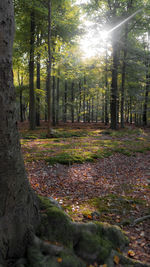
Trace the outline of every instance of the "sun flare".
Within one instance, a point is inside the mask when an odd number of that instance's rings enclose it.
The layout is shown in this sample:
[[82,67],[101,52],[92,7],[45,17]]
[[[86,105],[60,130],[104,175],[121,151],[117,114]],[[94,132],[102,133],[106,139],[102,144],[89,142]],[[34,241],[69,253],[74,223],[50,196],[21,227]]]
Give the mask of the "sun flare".
[[96,29],[95,28],[94,30],[92,26],[90,30],[90,26],[88,25],[85,26],[89,28],[88,29],[86,33],[80,41],[80,47],[83,54],[83,57],[86,58],[97,57],[95,56],[100,55],[104,53],[106,48],[106,43],[107,45],[109,35],[107,31],[106,30]]

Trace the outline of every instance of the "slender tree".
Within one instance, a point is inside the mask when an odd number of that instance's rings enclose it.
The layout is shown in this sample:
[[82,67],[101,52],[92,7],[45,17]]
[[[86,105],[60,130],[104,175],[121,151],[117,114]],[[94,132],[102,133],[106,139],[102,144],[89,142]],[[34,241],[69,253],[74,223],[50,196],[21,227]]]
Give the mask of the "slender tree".
[[48,114],[48,130],[47,128],[48,132],[47,135],[50,136],[51,134],[51,7],[52,9],[51,4],[51,0],[49,0],[48,3],[48,54],[47,71],[47,98]]
[[31,9],[30,18],[30,52],[29,69],[29,99],[30,97],[29,106],[29,115],[30,129],[34,130],[35,128],[35,100],[34,83],[34,54],[35,36],[35,15],[34,8]]
[[113,129],[117,129],[117,104],[118,86],[117,82],[118,74],[118,46],[115,40],[114,36],[113,35],[112,46],[112,76],[111,93],[111,100],[110,104],[111,114],[111,128]]
[[[39,51],[38,50],[37,57],[37,89],[40,89],[41,87],[41,75],[40,77],[41,63],[40,64],[41,55]],[[39,91],[36,95],[36,125],[39,126],[40,126],[40,100]],[[37,46],[39,49],[40,43],[40,37],[38,32],[37,37]]]

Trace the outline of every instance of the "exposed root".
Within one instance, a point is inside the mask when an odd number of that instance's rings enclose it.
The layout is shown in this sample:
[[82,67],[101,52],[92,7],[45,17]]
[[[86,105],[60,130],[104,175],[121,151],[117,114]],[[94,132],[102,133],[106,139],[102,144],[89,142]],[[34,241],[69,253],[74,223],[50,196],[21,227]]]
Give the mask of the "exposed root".
[[60,253],[61,252],[64,250],[63,246],[54,245],[42,240],[36,236],[35,237],[33,243],[33,245],[39,249],[43,254],[47,255],[58,256]]
[[148,216],[144,216],[137,219],[133,222],[133,226],[145,220],[150,219],[150,215],[146,215]]

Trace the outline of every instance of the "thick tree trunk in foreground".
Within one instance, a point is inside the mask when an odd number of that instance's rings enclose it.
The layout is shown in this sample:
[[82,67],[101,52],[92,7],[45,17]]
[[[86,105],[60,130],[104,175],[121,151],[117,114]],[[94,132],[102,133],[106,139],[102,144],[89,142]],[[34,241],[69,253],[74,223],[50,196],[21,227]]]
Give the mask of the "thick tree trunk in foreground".
[[34,201],[34,196],[31,192],[25,172],[23,161],[21,156],[19,139],[18,135],[15,108],[15,104],[12,69],[12,50],[14,30],[14,21],[12,1],[8,0],[1,0],[0,3],[0,105],[1,109],[0,116],[0,264],[7,258],[17,257],[23,255],[27,244],[32,237],[32,226],[37,223],[37,210]]

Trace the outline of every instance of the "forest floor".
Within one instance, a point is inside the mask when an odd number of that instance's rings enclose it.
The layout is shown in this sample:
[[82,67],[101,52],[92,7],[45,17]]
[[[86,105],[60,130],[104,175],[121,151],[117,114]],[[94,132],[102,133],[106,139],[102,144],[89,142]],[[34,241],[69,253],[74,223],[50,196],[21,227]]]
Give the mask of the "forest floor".
[[[46,125],[44,123],[34,131],[29,131],[27,122],[19,125],[21,138],[22,149],[26,168],[31,185],[38,194],[56,199],[73,220],[81,222],[97,221],[106,222],[120,226],[123,229],[130,240],[129,248],[126,254],[130,257],[145,262],[150,263],[150,218],[147,217],[150,215],[150,128],[139,128],[128,125],[123,130],[113,131],[102,124],[92,124],[74,123],[60,124],[59,127],[54,127],[54,135],[51,139],[46,138]],[[135,220],[144,216],[147,218],[139,222]]]

